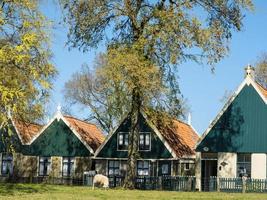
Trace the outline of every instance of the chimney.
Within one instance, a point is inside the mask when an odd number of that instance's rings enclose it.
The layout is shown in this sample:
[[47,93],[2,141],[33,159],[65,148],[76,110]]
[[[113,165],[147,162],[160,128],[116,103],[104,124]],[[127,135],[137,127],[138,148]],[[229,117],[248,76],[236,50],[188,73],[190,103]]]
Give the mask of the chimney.
[[245,69],[245,78],[249,77],[253,79],[254,81],[255,70],[249,63],[248,65]]

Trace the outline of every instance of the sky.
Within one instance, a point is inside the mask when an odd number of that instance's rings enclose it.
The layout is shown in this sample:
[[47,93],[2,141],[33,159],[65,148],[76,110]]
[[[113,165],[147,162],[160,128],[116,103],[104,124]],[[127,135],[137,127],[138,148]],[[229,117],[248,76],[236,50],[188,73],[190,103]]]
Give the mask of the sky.
[[[234,32],[230,45],[230,51],[228,55],[216,65],[215,72],[212,74],[210,66],[200,65],[193,63],[185,63],[178,67],[179,83],[181,91],[189,106],[192,119],[192,125],[201,136],[206,129],[222,108],[224,103],[221,100],[227,91],[232,92],[236,90],[244,78],[244,68],[249,64],[254,64],[261,54],[267,51],[267,1],[259,0],[255,0],[255,11],[247,13],[243,22],[244,26],[242,32]],[[53,62],[59,73],[54,83],[54,87],[52,93],[51,102],[48,108],[51,113],[55,112],[59,104],[64,105],[65,102],[63,92],[64,84],[71,78],[72,74],[80,70],[83,63],[93,66],[94,59],[98,52],[104,51],[105,47],[101,46],[97,49],[84,53],[75,49],[70,50],[66,45],[68,28],[60,22],[62,19],[60,8],[54,4],[52,4],[52,0],[48,0],[42,5],[42,9],[47,17],[54,21],[54,28],[52,34],[52,40]],[[75,116],[81,118],[85,117],[84,109],[76,108],[72,110]]]

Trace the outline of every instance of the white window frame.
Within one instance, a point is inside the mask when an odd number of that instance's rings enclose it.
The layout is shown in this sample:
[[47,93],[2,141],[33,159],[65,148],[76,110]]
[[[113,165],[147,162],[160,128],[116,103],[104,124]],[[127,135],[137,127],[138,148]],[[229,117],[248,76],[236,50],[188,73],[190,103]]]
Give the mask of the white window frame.
[[[142,151],[140,152],[144,151],[143,152],[147,151],[151,151],[151,145],[152,147],[151,140],[152,142],[151,137],[152,136],[151,132],[141,132],[139,133],[138,142],[138,151]],[[140,149],[140,134],[144,134],[144,135],[148,134],[149,136],[149,149],[145,149],[145,150]],[[147,137],[144,137],[144,142],[147,140],[145,138]]]
[[[137,173],[136,172],[137,176],[150,176],[150,160],[137,160],[136,170],[138,171],[136,171]],[[146,175],[139,175],[139,170],[138,165],[139,167],[138,163],[141,162],[142,162],[142,166],[144,166],[144,162],[147,162],[148,164],[148,168],[145,168],[148,170],[148,174]],[[144,170],[144,167],[142,167],[142,170]]]
[[[129,132],[118,132],[117,135],[117,151],[128,151],[129,139]],[[127,148],[125,149],[119,149],[120,144],[119,146],[119,141],[120,137],[119,139],[120,134],[126,135],[127,133],[128,135]],[[124,135],[123,140],[125,137]],[[124,139],[123,142],[125,142]]]
[[[38,163],[38,176],[42,177],[49,176],[50,173],[52,169],[51,170],[52,166],[52,157],[50,156],[39,156]],[[39,161],[43,158],[46,158],[44,159],[49,158],[50,158],[49,166],[47,170],[47,174],[42,174],[41,176],[40,171],[41,164],[40,166],[41,162]]]
[[[75,172],[74,173],[75,165],[75,157],[64,156],[63,158],[62,156],[62,160],[61,165],[62,163],[61,167],[62,165],[62,177],[71,177],[73,176]],[[72,169],[68,170],[70,169],[67,170],[67,174],[69,171],[69,174],[65,175],[64,174],[64,163],[65,165],[67,162],[67,167],[69,168],[70,167],[70,163],[72,163]],[[66,162],[65,163],[64,159],[68,159],[68,161]]]
[[[2,153],[1,158],[1,175],[4,176],[8,176],[13,174],[14,160],[14,156],[11,154],[6,153]],[[4,159],[2,158],[6,157],[4,156],[11,157],[11,171],[10,169],[11,173],[3,173],[3,165],[4,167],[3,163]],[[9,160],[5,159],[5,161],[10,162],[10,158]]]

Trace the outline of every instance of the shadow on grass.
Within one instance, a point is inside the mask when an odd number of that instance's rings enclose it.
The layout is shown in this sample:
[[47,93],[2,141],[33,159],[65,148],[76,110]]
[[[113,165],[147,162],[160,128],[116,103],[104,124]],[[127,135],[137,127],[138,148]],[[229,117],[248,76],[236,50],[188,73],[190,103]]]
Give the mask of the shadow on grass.
[[16,184],[7,183],[3,184],[0,184],[0,195],[12,195],[20,193],[24,194],[23,193],[27,194],[32,193],[41,193],[49,191],[52,191],[56,189],[51,186],[52,185],[38,184]]

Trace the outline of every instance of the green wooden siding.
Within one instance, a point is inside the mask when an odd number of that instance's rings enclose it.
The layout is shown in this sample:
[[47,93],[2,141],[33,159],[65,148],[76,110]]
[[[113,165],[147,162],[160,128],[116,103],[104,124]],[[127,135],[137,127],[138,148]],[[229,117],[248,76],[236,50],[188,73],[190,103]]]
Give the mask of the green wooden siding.
[[263,153],[267,153],[267,107],[265,103],[252,85],[246,85],[224,113],[220,118],[215,125],[197,147],[196,151],[203,152],[205,147],[208,147],[208,152],[248,152]]
[[[10,129],[9,133],[2,131],[0,131],[0,152],[8,152],[8,150],[10,150],[11,145],[14,151],[15,149],[15,152],[21,152],[23,148],[22,144],[18,136],[14,127],[12,126],[11,125]],[[11,122],[9,123],[11,124]]]
[[55,120],[31,145],[27,148],[25,145],[24,154],[27,154],[39,156],[89,156],[90,152],[65,123],[60,119],[59,121]]
[[[141,119],[140,122],[140,131],[143,132],[151,132],[151,151],[139,151],[140,158],[145,159],[151,159],[168,158],[172,158],[171,154],[160,139],[158,137],[148,125],[145,121],[144,117],[140,114]],[[127,151],[121,151],[117,150],[117,136],[118,132],[129,132],[130,128],[130,120],[128,117],[120,126],[117,130],[101,150],[98,155],[97,157],[108,158],[127,158]]]

